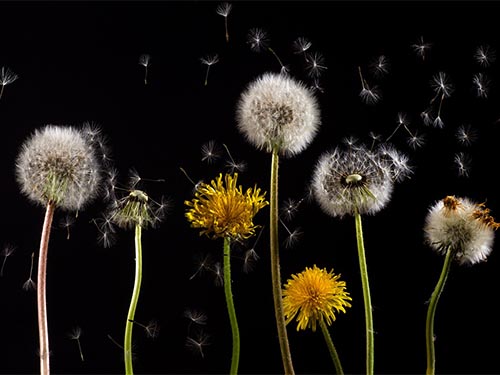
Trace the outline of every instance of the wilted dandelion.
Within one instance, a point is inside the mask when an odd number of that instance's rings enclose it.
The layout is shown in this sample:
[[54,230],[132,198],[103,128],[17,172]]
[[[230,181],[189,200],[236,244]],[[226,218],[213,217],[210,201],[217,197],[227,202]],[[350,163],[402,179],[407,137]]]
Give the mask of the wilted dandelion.
[[215,55],[208,55],[200,59],[200,60],[202,64],[207,66],[205,77],[204,85],[207,86],[208,82],[208,77],[211,66],[219,62],[219,58],[218,54],[213,54]]
[[478,73],[473,76],[473,85],[476,96],[480,98],[487,98],[489,92],[490,82],[486,76],[482,73]]
[[361,84],[362,88],[359,95],[363,102],[367,104],[374,104],[378,102],[381,98],[381,96],[379,92],[377,87],[375,86],[371,88],[370,87],[363,77],[361,69],[361,67],[358,67],[359,77],[360,75]]
[[310,144],[315,136],[321,123],[319,109],[317,102],[311,91],[302,84],[287,76],[267,73],[252,82],[241,95],[237,110],[237,125],[248,141],[258,148],[271,153],[270,206],[270,234],[271,274],[275,312],[282,359],[285,373],[290,374],[294,373],[288,341],[282,305],[278,231],[279,221],[277,196],[278,192],[278,178],[279,156],[283,155],[292,156],[301,152]]
[[432,294],[427,311],[426,328],[427,374],[435,374],[435,359],[434,320],[437,304],[445,284],[453,261],[461,265],[472,265],[486,260],[493,248],[494,232],[500,225],[496,223],[484,203],[477,204],[466,198],[448,196],[433,205],[429,210],[424,227],[425,241],[431,248],[440,254],[445,256],[444,262],[440,277]]
[[16,248],[16,247],[10,244],[6,244],[8,245],[5,245],[2,251],[2,256],[4,257],[1,268],[0,269],[0,277],[3,277],[5,265],[8,258],[9,257],[15,252]]
[[341,364],[336,350],[328,330],[328,328],[336,319],[336,314],[340,312],[346,313],[346,307],[351,307],[350,301],[353,300],[346,291],[346,286],[344,281],[339,280],[340,276],[333,273],[333,269],[329,272],[325,269],[320,269],[315,265],[311,268],[307,267],[301,273],[292,275],[292,278],[288,280],[284,287],[283,294],[283,303],[286,322],[288,325],[295,317],[297,322],[297,331],[311,328],[315,332],[318,323],[321,329],[329,350],[338,375],[343,373]]
[[431,48],[432,44],[424,42],[424,39],[422,35],[417,42],[418,43],[413,44],[412,47],[415,52],[416,52],[418,56],[422,58],[422,60],[425,60],[426,55],[427,51]]
[[146,85],[148,81],[148,68],[150,64],[151,56],[148,54],[142,54],[139,58],[139,64],[144,66],[145,70],[144,77],[144,84]]
[[36,288],[36,283],[33,281],[32,276],[33,269],[34,263],[34,253],[31,254],[31,259],[29,276],[27,280],[23,285],[22,289],[26,291],[35,290]]
[[476,50],[474,56],[475,59],[478,64],[484,67],[488,67],[490,64],[494,62],[496,58],[494,49],[487,45],[480,45]]
[[23,145],[16,161],[16,176],[21,188],[21,192],[34,202],[45,207],[46,212],[41,237],[38,266],[37,289],[39,339],[40,343],[40,371],[42,375],[50,374],[49,355],[49,342],[46,305],[46,271],[49,239],[55,208],[71,211],[78,211],[98,195],[100,180],[100,167],[96,151],[87,134],[73,127],[48,125],[40,130],[36,130]]
[[201,229],[200,235],[205,235],[213,239],[223,238],[223,278],[226,301],[232,332],[232,356],[230,374],[235,375],[238,371],[240,347],[239,331],[233,299],[231,280],[230,258],[231,242],[235,240],[246,239],[254,235],[256,227],[252,220],[259,210],[268,204],[265,197],[257,187],[249,188],[244,192],[241,186],[237,185],[238,174],[226,174],[223,179],[222,173],[209,184],[202,183],[196,191],[194,199],[184,202],[188,209],[185,215],[192,227]]
[[77,343],[80,356],[82,363],[84,360],[84,358],[82,349],[80,339],[82,332],[81,328],[77,326],[76,328],[75,326],[69,334],[69,337],[71,340],[75,340]]
[[227,2],[222,2],[224,3],[219,4],[216,9],[216,13],[221,16],[224,17],[225,26],[225,30],[226,42],[229,42],[228,21],[228,16],[232,9],[232,4],[231,4]]
[[4,90],[6,85],[8,85],[12,83],[18,79],[18,75],[13,72],[8,68],[2,67],[0,70],[0,87],[1,85],[0,92],[0,99],[2,98]]
[[150,227],[154,227],[163,219],[164,209],[161,204],[152,199],[142,190],[133,189],[125,196],[112,204],[107,215],[110,222],[125,230],[134,229],[135,233],[135,273],[133,290],[129,307],[126,323],[123,349],[124,353],[125,373],[128,375],[133,374],[133,361],[132,338],[133,324],[141,288],[142,276],[142,230]]

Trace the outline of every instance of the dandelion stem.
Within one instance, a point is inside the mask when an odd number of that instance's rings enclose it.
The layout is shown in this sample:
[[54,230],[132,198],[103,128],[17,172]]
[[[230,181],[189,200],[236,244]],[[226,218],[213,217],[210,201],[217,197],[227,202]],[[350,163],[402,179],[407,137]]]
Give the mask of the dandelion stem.
[[358,255],[360,267],[361,280],[362,284],[365,315],[366,337],[366,375],[374,375],[374,336],[373,323],[371,299],[367,269],[364,244],[361,216],[356,208],[355,215],[356,237],[357,239]]
[[231,285],[230,252],[230,238],[226,236],[224,239],[224,259],[223,263],[224,281],[224,288],[228,312],[231,325],[232,335],[232,356],[230,372],[231,375],[235,375],[238,373],[238,369],[240,352],[240,341],[239,330],[235,310]]
[[39,331],[40,372],[41,375],[50,375],[49,350],[49,342],[47,316],[46,289],[46,283],[47,261],[49,238],[52,225],[55,206],[52,202],[49,202],[46,207],[46,211],[43,226],[40,245],[39,256],[37,282],[38,327]]
[[135,227],[135,279],[132,297],[131,300],[127,317],[124,344],[124,351],[125,371],[126,375],[133,375],[132,352],[132,329],[133,331],[135,313],[139,297],[142,277],[142,244],[141,240],[142,228],[138,223]]
[[433,292],[428,307],[426,323],[426,339],[427,361],[427,366],[426,375],[432,375],[435,373],[435,357],[434,334],[434,320],[437,304],[444,287],[450,269],[452,258],[453,260],[451,248],[448,248],[442,270],[439,279]]
[[343,375],[344,373],[341,364],[340,359],[337,352],[327,326],[327,325],[322,317],[319,321],[320,326],[325,340],[328,348],[337,373],[339,375]]
[[273,295],[275,314],[277,325],[278,335],[285,375],[290,375],[294,374],[293,365],[287,335],[282,298],[278,237],[278,172],[279,162],[278,147],[274,146],[272,152],[270,192],[270,250],[271,272]]

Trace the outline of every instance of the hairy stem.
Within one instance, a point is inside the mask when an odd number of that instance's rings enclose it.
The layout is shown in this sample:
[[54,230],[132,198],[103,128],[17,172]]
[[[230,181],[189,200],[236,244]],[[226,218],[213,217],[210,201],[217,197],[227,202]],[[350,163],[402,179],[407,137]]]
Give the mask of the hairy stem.
[[232,332],[232,356],[230,372],[231,375],[235,375],[238,373],[238,369],[240,352],[240,341],[239,330],[236,315],[234,304],[231,284],[232,282],[231,278],[230,259],[230,237],[224,237],[224,258],[223,262],[224,282],[224,288],[226,301]]
[[366,375],[374,375],[374,335],[372,309],[370,291],[365,252],[363,236],[361,216],[356,209],[355,216],[355,220],[357,244],[361,278],[363,293],[365,315],[366,343]]
[[453,258],[451,248],[448,248],[442,270],[438,281],[431,297],[428,308],[426,322],[426,340],[427,362],[427,367],[426,374],[430,375],[435,373],[435,357],[434,334],[434,320],[437,304],[448,276],[451,264]]
[[49,202],[47,205],[45,215],[41,237],[38,265],[37,286],[38,325],[39,335],[40,375],[50,375],[50,364],[49,357],[50,355],[47,316],[46,289],[46,278],[47,266],[48,248],[50,233],[52,225],[55,206],[53,203]]
[[271,174],[270,189],[270,250],[271,272],[273,296],[278,335],[285,375],[292,375],[294,372],[287,334],[282,299],[279,252],[278,233],[278,170],[279,164],[278,147],[274,146],[272,152]]
[[320,319],[319,321],[322,332],[326,343],[337,373],[338,375],[342,375],[344,374],[338,354],[334,345],[326,324],[324,320],[325,319]]
[[124,351],[125,371],[126,375],[133,375],[132,350],[132,329],[133,331],[135,313],[139,297],[142,278],[142,244],[141,240],[142,228],[140,225],[135,225],[135,279],[132,297],[131,300],[127,317],[124,342]]

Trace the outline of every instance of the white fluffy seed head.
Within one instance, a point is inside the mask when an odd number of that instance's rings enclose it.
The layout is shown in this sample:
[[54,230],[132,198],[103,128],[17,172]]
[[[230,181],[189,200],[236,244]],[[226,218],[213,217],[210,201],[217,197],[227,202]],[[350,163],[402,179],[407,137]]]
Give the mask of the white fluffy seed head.
[[454,259],[461,265],[467,264],[471,265],[486,260],[488,256],[491,252],[494,240],[494,231],[498,226],[489,214],[489,210],[482,204],[475,203],[466,198],[457,198],[452,196],[448,196],[434,204],[429,210],[424,226],[425,240],[427,244],[441,255],[445,255],[449,247],[453,253]]
[[270,152],[277,146],[281,155],[292,156],[301,152],[310,144],[317,132],[321,122],[318,104],[311,90],[301,83],[284,74],[266,73],[253,81],[241,95],[237,109],[237,126],[249,142],[258,148]]
[[16,176],[22,191],[29,199],[44,206],[51,202],[63,210],[78,210],[98,195],[100,176],[100,169],[92,142],[88,138],[85,133],[72,127],[48,125],[43,128],[36,130],[23,144],[16,162]]
[[318,161],[313,175],[312,188],[315,197],[321,208],[328,214],[335,217],[342,217],[346,215],[354,215],[356,211],[362,214],[374,214],[386,206],[390,200],[393,189],[393,182],[391,168],[381,154],[371,152],[363,146],[358,146],[344,150],[336,148],[331,152],[324,153]]

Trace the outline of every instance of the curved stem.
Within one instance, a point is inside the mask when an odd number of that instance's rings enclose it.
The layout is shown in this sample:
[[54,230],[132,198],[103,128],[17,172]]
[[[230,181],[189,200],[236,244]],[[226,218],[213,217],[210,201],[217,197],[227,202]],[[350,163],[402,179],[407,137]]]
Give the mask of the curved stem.
[[357,244],[361,278],[362,284],[365,315],[366,339],[366,371],[367,375],[373,375],[374,371],[374,335],[372,309],[370,291],[367,269],[363,236],[361,216],[356,209],[355,216],[355,220]]
[[272,153],[271,171],[270,192],[270,252],[271,272],[273,296],[278,335],[285,375],[292,375],[294,372],[289,345],[288,341],[282,301],[282,295],[280,269],[278,233],[278,171],[279,163],[278,148],[274,147]]
[[437,304],[448,276],[451,264],[453,258],[451,248],[448,248],[442,270],[438,281],[431,297],[428,308],[426,322],[426,339],[427,361],[427,366],[426,375],[435,374],[435,358],[434,335],[434,320]]
[[324,320],[325,319],[320,319],[319,321],[322,332],[328,348],[337,373],[338,375],[342,375],[344,374],[338,354],[334,345],[326,324]]
[[47,205],[41,237],[38,265],[37,286],[38,325],[39,335],[40,375],[50,375],[50,364],[49,357],[50,355],[47,316],[46,289],[46,277],[48,250],[49,238],[52,225],[55,208],[54,204],[49,202]]
[[131,300],[127,317],[124,342],[124,351],[125,371],[126,375],[133,375],[132,350],[132,332],[134,323],[135,313],[139,297],[142,278],[142,244],[141,240],[142,228],[140,225],[135,225],[135,279],[132,297]]
[[235,310],[231,285],[232,281],[231,279],[230,258],[230,237],[224,237],[224,258],[223,262],[224,282],[224,288],[226,301],[232,332],[232,355],[230,373],[232,375],[236,375],[238,371],[240,348],[240,341],[239,330]]

